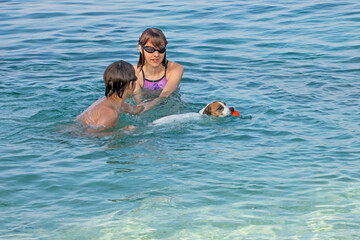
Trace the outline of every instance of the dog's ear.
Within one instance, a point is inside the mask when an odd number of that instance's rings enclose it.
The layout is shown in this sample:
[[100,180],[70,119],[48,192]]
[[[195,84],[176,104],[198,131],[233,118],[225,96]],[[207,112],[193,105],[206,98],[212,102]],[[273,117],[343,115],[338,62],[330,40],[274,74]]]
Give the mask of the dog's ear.
[[211,115],[211,105],[210,105],[208,106],[207,106],[203,112],[203,114],[207,115]]

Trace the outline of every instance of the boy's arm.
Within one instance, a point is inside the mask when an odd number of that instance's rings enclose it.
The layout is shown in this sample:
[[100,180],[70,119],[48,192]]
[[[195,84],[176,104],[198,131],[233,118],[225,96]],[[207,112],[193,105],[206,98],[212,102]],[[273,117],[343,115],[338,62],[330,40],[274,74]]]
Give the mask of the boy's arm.
[[136,115],[134,114],[140,114],[144,112],[145,107],[141,105],[132,105],[125,102],[124,102],[122,107],[122,111],[126,113],[132,114]]
[[144,113],[144,112],[149,110],[151,109],[160,103],[164,98],[165,97],[158,97],[153,100],[137,105],[139,106],[143,106],[144,108],[144,110],[140,113]]
[[153,100],[137,105],[133,105],[126,103],[125,102],[122,108],[122,111],[126,113],[139,115],[151,109],[160,103],[164,98],[162,97],[158,97]]
[[138,89],[140,90],[134,91],[134,92],[133,96],[132,96],[136,104],[141,102],[143,100],[142,93],[142,89]]

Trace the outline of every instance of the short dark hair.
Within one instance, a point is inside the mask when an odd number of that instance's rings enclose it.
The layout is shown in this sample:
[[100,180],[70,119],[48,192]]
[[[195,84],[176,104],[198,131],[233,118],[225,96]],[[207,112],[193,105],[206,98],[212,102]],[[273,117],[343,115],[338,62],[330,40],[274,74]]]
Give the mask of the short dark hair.
[[[147,28],[142,34],[139,39],[138,44],[143,46],[144,45],[149,41],[157,48],[166,47],[168,43],[164,34],[160,29],[154,28]],[[141,69],[139,70],[141,71],[145,63],[144,52],[144,50],[142,50],[139,56],[139,60],[137,64],[137,68]],[[162,63],[164,67],[165,65],[165,69],[167,68],[166,53],[166,51]]]
[[104,72],[103,77],[105,85],[105,96],[109,97],[113,94],[115,93],[121,98],[126,88],[130,83],[131,82],[133,82],[137,80],[133,66],[129,63],[125,61],[121,60],[113,63],[108,66]]

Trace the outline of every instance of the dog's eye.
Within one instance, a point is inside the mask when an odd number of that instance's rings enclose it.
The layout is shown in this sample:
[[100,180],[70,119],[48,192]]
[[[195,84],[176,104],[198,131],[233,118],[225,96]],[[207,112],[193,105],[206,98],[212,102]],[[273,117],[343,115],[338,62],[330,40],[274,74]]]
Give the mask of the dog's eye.
[[223,110],[223,106],[220,105],[217,110],[219,111]]

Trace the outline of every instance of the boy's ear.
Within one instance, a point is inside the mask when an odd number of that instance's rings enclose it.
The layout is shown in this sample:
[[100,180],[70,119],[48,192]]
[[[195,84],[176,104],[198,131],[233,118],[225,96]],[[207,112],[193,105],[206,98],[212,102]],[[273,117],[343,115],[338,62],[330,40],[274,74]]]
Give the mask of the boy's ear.
[[111,81],[109,81],[106,86],[105,91],[105,95],[109,97],[114,93],[113,86],[113,82]]
[[131,81],[128,85],[128,87],[130,90],[134,90],[135,88],[136,81]]
[[135,89],[137,84],[139,83],[137,81],[133,81],[133,89]]

